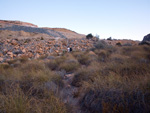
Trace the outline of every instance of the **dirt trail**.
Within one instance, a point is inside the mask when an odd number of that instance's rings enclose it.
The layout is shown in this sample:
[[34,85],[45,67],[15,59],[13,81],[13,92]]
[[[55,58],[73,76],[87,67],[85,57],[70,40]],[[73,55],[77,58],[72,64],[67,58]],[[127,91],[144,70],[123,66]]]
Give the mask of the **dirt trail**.
[[72,80],[74,76],[74,74],[67,74],[64,76],[63,83],[64,81],[64,86],[63,91],[62,89],[60,96],[61,94],[63,102],[68,104],[68,105],[72,107],[72,113],[82,113],[80,109],[79,103],[77,102],[79,102],[79,98],[75,97],[75,93],[79,92],[78,91],[78,88],[71,85]]

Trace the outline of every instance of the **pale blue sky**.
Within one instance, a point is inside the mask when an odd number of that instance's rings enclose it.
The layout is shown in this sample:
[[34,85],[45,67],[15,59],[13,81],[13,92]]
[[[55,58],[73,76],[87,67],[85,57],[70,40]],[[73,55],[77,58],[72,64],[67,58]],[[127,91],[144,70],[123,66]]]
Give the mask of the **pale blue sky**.
[[18,20],[32,23],[37,25],[40,27],[54,27],[67,28],[82,34],[86,34],[91,33],[94,35],[99,34],[101,39],[102,38],[107,38],[111,36],[112,38],[121,39],[125,39],[142,40],[144,35],[150,33],[150,0],[0,0],[0,19],[3,20]]

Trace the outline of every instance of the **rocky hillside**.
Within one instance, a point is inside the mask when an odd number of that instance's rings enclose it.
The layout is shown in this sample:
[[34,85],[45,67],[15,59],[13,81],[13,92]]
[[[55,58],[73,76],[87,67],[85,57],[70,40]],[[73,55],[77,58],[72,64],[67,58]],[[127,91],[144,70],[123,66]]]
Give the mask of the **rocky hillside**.
[[38,26],[30,23],[18,21],[12,21],[4,20],[0,20],[0,27],[6,27],[14,25],[24,26],[31,27],[38,27]]
[[[33,37],[33,33],[36,34],[41,34],[34,38],[42,37],[47,38],[66,38],[64,39],[73,38],[85,38],[85,35],[82,35],[67,29],[61,28],[40,28],[36,25],[29,23],[17,21],[10,21],[0,20],[0,31],[7,31],[2,34],[3,32],[1,32],[1,38],[6,38],[8,35],[10,39],[10,34],[12,37],[12,35],[10,31],[14,31],[16,32],[14,36],[13,34],[13,37],[17,38],[22,37],[22,38],[26,38],[26,36],[22,35],[20,35],[20,31],[22,31],[26,32],[27,35],[28,33],[28,38]],[[4,37],[2,37],[2,35],[3,35],[6,34]],[[45,35],[47,36],[44,36]]]

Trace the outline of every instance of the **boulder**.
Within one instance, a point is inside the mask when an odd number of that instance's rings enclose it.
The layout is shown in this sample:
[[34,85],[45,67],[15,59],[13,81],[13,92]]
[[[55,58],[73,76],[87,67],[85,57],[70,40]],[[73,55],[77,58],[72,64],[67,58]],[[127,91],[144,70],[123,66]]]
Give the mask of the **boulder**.
[[138,44],[141,45],[150,45],[150,34],[149,34],[145,36],[144,37],[141,43]]
[[149,34],[145,36],[144,35],[143,41],[150,41],[150,34]]

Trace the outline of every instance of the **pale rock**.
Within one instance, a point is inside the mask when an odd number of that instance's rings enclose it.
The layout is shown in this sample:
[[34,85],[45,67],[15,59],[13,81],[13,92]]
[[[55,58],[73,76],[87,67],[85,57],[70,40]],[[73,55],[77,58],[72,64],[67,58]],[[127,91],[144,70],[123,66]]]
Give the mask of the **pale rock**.
[[30,51],[28,54],[29,59],[30,58],[34,57],[33,56],[33,55]]
[[26,49],[23,49],[22,52],[25,53],[26,51]]
[[4,59],[1,57],[0,58],[0,62],[3,62]]
[[14,45],[18,45],[18,42],[16,40],[12,40],[11,44]]
[[41,56],[37,53],[35,56],[35,58],[39,58]]
[[8,55],[12,58],[13,58],[13,52],[7,52]]

